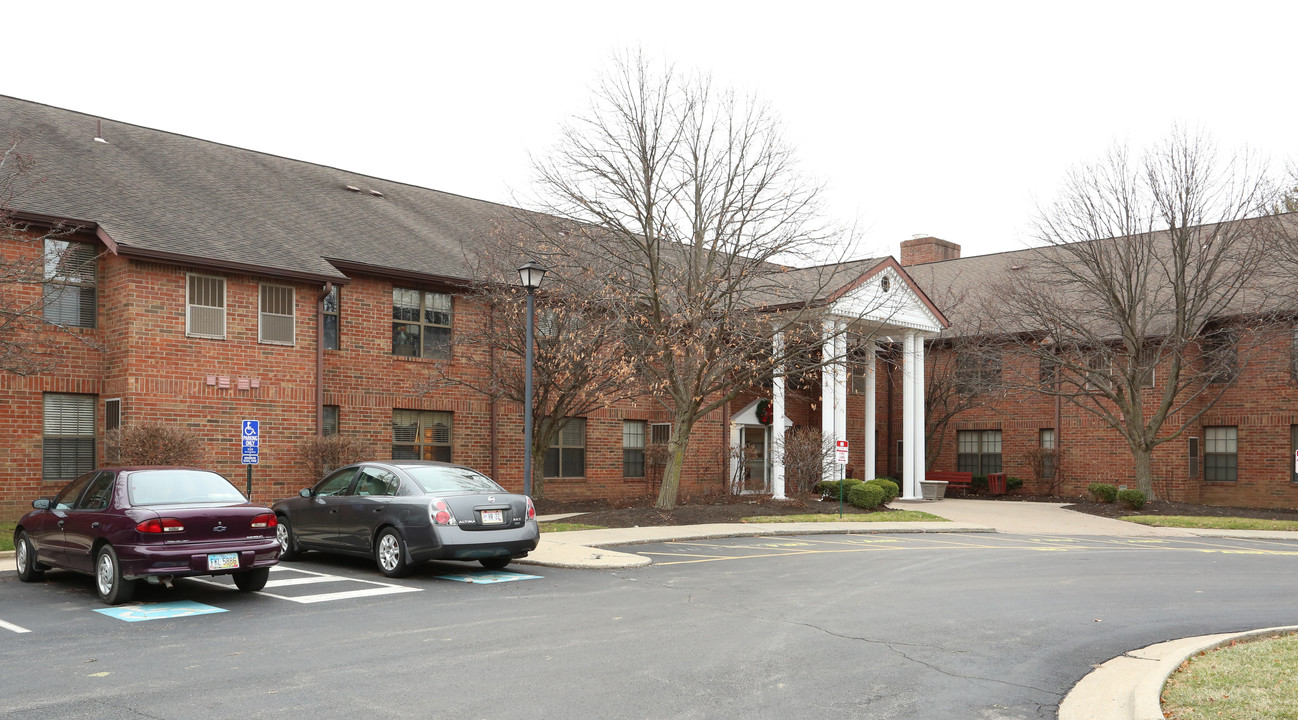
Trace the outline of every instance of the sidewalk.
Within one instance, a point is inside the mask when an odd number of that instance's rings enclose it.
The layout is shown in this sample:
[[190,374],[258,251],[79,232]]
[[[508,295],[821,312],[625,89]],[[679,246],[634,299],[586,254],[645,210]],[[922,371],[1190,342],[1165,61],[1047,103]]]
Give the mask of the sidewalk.
[[[607,549],[619,546],[710,538],[775,535],[988,532],[1034,535],[1137,537],[1225,537],[1298,541],[1298,533],[1277,531],[1211,530],[1153,527],[1066,510],[1064,503],[1052,503],[949,498],[937,501],[892,501],[891,507],[921,510],[946,518],[952,522],[882,523],[839,522],[750,524],[741,523],[683,526],[663,526],[543,533],[539,547],[517,564],[570,568],[613,569],[647,566],[651,561],[643,556]],[[539,516],[542,521],[574,516]]]

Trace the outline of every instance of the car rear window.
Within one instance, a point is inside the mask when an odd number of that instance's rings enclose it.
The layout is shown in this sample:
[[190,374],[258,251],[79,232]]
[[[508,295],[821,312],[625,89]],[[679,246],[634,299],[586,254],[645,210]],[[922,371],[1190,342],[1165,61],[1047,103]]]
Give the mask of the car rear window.
[[461,492],[506,492],[503,488],[486,476],[466,468],[444,467],[409,467],[404,468],[426,493]]
[[215,473],[191,470],[151,470],[130,473],[128,484],[128,496],[132,505],[138,506],[191,503],[230,502],[242,503],[246,501],[245,497],[225,478]]

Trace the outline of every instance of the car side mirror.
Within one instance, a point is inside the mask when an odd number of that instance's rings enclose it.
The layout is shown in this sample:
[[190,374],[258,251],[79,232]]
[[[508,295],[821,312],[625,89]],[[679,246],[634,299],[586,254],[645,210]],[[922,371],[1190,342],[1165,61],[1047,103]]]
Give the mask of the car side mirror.
[[51,504],[51,500],[48,498],[40,498],[32,501],[32,508],[39,510],[46,510],[50,508]]
[[311,498],[311,490],[307,488],[299,490],[299,496],[306,498]]

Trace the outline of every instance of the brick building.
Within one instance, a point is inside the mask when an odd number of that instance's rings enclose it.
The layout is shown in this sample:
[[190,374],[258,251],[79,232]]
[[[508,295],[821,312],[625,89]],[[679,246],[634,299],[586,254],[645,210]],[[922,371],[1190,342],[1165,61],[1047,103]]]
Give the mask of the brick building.
[[[512,211],[503,206],[0,96],[0,129],[20,136],[22,151],[35,158],[34,182],[10,206],[29,227],[28,242],[4,242],[5,257],[51,258],[44,284],[7,287],[10,296],[36,303],[47,293],[45,339],[59,349],[57,368],[36,374],[0,373],[0,425],[5,461],[0,464],[0,517],[13,516],[94,464],[106,463],[103,434],[119,425],[157,422],[187,426],[204,439],[209,466],[238,482],[243,476],[238,432],[242,419],[261,421],[261,454],[252,478],[256,500],[281,498],[312,482],[296,447],[306,438],[338,432],[368,439],[379,456],[449,459],[487,472],[511,489],[522,489],[522,408],[459,388],[419,392],[435,360],[449,360],[452,371],[470,376],[498,361],[488,350],[456,341],[456,328],[489,321],[487,311],[465,294],[476,237]],[[902,477],[905,496],[914,497],[928,432],[923,405],[925,379],[946,359],[932,341],[948,322],[922,288],[946,288],[1011,271],[1013,253],[961,259],[958,245],[932,237],[903,242],[901,261],[882,257],[837,266],[823,301],[831,308],[824,353],[845,360],[820,373],[820,381],[787,388],[782,378],[745,394],[695,427],[680,489],[684,497],[732,492],[783,495],[784,468],[775,448],[786,430],[806,426],[851,443],[849,472]],[[1242,378],[1203,420],[1204,433],[1160,450],[1158,468],[1169,497],[1212,503],[1293,507],[1298,490],[1293,469],[1298,416],[1291,377],[1257,370]],[[1080,414],[1041,398],[1017,398],[1008,406],[975,408],[961,414],[930,466],[935,469],[995,465],[1045,488],[1031,458],[1044,443],[1062,448],[1067,481],[1059,490],[1076,495],[1094,480],[1125,482],[1131,463],[1121,439]],[[633,497],[655,493],[655,469],[644,450],[663,439],[671,415],[653,397],[616,404],[577,420],[554,451],[559,471],[546,479],[546,496],[556,499]],[[1234,455],[1234,479],[1207,479],[1190,471],[1208,460]],[[37,241],[49,227],[63,228],[55,240]],[[1288,352],[1292,338],[1277,338],[1277,352]],[[769,401],[772,420],[758,413]]]
[[[3,247],[7,263],[24,258],[45,264],[45,283],[5,287],[8,297],[40,307],[48,325],[39,334],[60,356],[56,367],[35,374],[0,373],[0,414],[6,460],[0,467],[0,515],[13,515],[94,465],[106,463],[104,433],[122,425],[156,423],[185,426],[203,438],[209,466],[242,484],[240,421],[254,418],[261,424],[260,457],[252,476],[254,498],[282,498],[311,482],[297,445],[316,434],[344,433],[367,439],[378,455],[451,460],[485,471],[510,488],[522,488],[522,408],[456,387],[420,393],[434,362],[449,360],[451,371],[469,377],[498,361],[487,349],[456,341],[456,329],[491,321],[465,290],[477,238],[512,209],[476,200],[0,96],[0,125],[36,163],[26,187],[8,208],[28,229]],[[656,491],[654,466],[645,461],[645,447],[662,440],[671,415],[652,398],[620,403],[578,419],[564,433],[545,490],[552,499],[640,496]],[[753,397],[744,397],[695,426],[680,489],[685,497],[733,491],[771,493],[777,469],[770,427],[751,419]],[[846,312],[885,277],[914,305],[923,297],[891,258],[835,267],[834,299]],[[786,424],[845,423],[846,402],[834,413],[820,413],[815,392],[788,394]],[[761,455],[736,464],[733,447],[747,445]],[[927,329],[937,330],[935,308],[923,310]],[[839,318],[840,328],[863,319],[858,313]],[[866,332],[890,325],[881,317]]]

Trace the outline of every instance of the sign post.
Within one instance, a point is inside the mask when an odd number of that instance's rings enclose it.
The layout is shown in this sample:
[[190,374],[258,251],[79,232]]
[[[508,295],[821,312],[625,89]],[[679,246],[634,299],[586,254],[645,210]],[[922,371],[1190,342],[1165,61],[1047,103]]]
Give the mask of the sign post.
[[843,502],[845,491],[845,469],[848,462],[849,448],[849,442],[846,440],[837,440],[835,450],[835,461],[840,469],[839,475],[840,499],[840,520],[843,516]]
[[241,452],[242,462],[246,467],[247,475],[246,497],[251,501],[252,493],[252,482],[253,466],[259,463],[259,420],[243,420],[241,426],[240,448]]

